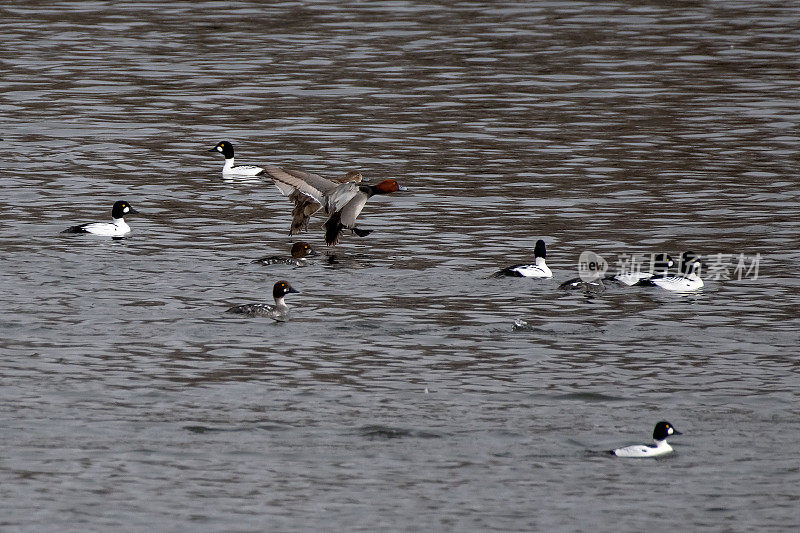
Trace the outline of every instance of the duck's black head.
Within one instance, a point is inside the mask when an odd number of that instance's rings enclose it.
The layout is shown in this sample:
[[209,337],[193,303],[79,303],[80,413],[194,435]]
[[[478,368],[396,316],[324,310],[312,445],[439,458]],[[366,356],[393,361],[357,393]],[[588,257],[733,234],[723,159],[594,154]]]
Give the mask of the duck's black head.
[[280,281],[274,284],[273,291],[273,296],[275,299],[282,298],[286,295],[290,293],[300,293],[296,290],[286,281]]
[[700,256],[691,251],[686,251],[681,254],[680,265],[679,265],[681,273],[688,274],[697,269],[701,267]]
[[541,239],[536,242],[534,252],[534,257],[537,258],[542,257],[540,258],[546,259],[546,251],[545,242]]
[[129,214],[136,214],[139,212],[134,209],[131,206],[127,201],[116,201],[112,208],[112,218],[116,219],[120,219]]
[[671,256],[665,253],[658,253],[652,256],[652,266],[654,271],[664,271],[674,266],[674,262]]
[[232,144],[228,141],[220,141],[215,147],[210,149],[209,151],[212,152],[216,151],[222,153],[226,159],[234,158],[234,152]]
[[661,421],[656,424],[653,435],[653,439],[658,441],[663,440],[670,436],[675,435],[680,435],[682,432],[677,431],[672,424],[666,421]]

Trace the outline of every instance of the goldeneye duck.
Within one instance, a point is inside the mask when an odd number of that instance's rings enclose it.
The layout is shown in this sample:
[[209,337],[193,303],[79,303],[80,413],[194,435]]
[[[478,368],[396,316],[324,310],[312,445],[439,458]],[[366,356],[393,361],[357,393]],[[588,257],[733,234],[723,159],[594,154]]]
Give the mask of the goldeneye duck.
[[305,266],[306,262],[305,258],[319,255],[318,252],[311,247],[307,242],[299,241],[294,243],[291,249],[291,257],[270,256],[262,257],[251,262],[254,263],[258,263],[267,265],[274,264],[287,264],[297,266]]
[[654,275],[646,279],[642,279],[634,284],[638,286],[656,286],[669,291],[676,292],[689,292],[699,290],[704,286],[704,282],[697,273],[700,268],[701,264],[698,257],[691,251],[682,253],[680,261],[680,274],[676,275],[672,274],[664,274]]
[[88,233],[101,236],[117,237],[121,237],[129,233],[132,230],[124,220],[125,215],[139,213],[126,201],[116,201],[112,208],[112,222],[108,223],[89,223],[73,226],[61,232],[73,234],[78,233]]
[[214,147],[209,150],[210,153],[216,151],[223,154],[225,158],[225,162],[222,171],[223,176],[234,177],[249,177],[261,175],[265,171],[261,167],[249,165],[242,165],[238,166],[234,165],[234,150],[232,144],[228,141],[221,141]]
[[241,314],[251,317],[267,317],[280,322],[287,321],[289,317],[289,309],[283,299],[287,294],[300,292],[295,289],[286,281],[278,281],[273,287],[273,297],[276,305],[270,305],[261,303],[240,305],[229,308],[226,312]]
[[[295,189],[288,196],[289,200],[294,203],[294,208],[292,212],[292,220],[289,234],[291,235],[299,233],[308,229],[308,222],[311,216],[321,208],[321,204],[312,197]],[[341,178],[335,178],[331,181],[338,183],[361,183],[363,179],[362,173],[356,171],[351,171]],[[306,173],[301,171],[287,170],[286,168],[286,172],[302,179]]]
[[545,242],[541,239],[536,242],[534,250],[534,264],[520,264],[509,266],[493,275],[497,277],[502,276],[528,277],[535,278],[550,278],[554,275],[546,264],[546,253]]
[[635,445],[618,448],[609,451],[610,454],[621,457],[655,457],[670,453],[674,449],[666,442],[668,437],[674,435],[681,435],[682,433],[676,430],[673,425],[666,421],[661,421],[656,424],[653,434],[654,445]]
[[338,183],[308,172],[290,171],[271,166],[265,169],[283,195],[290,196],[295,192],[307,195],[321,205],[328,218],[324,225],[326,245],[331,246],[337,244],[342,231],[346,229],[361,237],[368,235],[371,231],[358,228],[355,224],[357,218],[369,198],[375,195],[389,194],[393,192],[408,190],[404,187],[401,187],[395,179],[387,179],[375,185],[356,182]]

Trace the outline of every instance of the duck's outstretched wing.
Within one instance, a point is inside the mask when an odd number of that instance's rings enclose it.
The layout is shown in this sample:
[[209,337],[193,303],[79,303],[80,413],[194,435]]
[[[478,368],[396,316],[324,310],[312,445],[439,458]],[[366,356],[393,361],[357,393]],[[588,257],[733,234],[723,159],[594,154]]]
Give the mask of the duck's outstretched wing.
[[290,235],[298,234],[308,229],[308,221],[313,214],[321,208],[321,204],[311,197],[294,189],[289,195],[289,200],[295,203],[292,213],[292,220],[290,230]]
[[303,193],[311,197],[321,204],[324,203],[324,197],[326,193],[336,188],[338,184],[315,174],[296,170],[287,170],[272,166],[265,167],[266,172],[273,180],[275,184],[284,195],[288,196],[295,190]]
[[337,212],[343,211],[348,208],[352,202],[361,196],[363,196],[362,204],[357,208],[358,211],[353,218],[353,222],[363,207],[363,203],[367,200],[368,196],[360,190],[359,183],[351,182],[337,185],[335,189],[329,191],[323,204],[326,214],[331,214]]
[[346,228],[353,229],[357,218],[368,200],[368,197],[365,193],[358,191],[350,198],[340,210],[341,218],[341,224]]

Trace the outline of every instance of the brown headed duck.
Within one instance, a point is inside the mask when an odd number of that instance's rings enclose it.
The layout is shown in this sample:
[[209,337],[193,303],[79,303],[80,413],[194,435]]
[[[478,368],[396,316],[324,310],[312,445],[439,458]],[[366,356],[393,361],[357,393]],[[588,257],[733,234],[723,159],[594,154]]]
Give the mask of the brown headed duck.
[[264,169],[284,195],[290,196],[296,191],[312,198],[321,206],[328,218],[325,224],[325,239],[327,246],[335,245],[344,229],[350,230],[358,236],[365,236],[372,231],[355,227],[356,219],[370,197],[380,194],[386,194],[407,189],[401,186],[393,179],[385,180],[375,185],[354,182],[338,183],[314,174],[300,171],[289,171],[271,166]]
[[285,264],[297,266],[305,266],[307,257],[317,256],[318,252],[311,247],[309,243],[303,241],[299,241],[294,243],[291,249],[291,257],[271,256],[266,256],[252,261],[252,263],[258,263],[267,265],[274,264]]

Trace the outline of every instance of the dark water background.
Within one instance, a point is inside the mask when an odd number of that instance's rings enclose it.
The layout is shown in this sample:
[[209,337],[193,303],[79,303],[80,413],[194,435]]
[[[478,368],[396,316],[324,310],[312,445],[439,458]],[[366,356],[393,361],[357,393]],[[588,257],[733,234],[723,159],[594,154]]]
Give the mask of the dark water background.
[[[798,344],[800,323],[798,144],[800,140],[800,5],[793,2],[397,2],[350,4],[331,2],[8,2],[0,7],[0,114],[3,142],[0,205],[0,366],[0,527],[9,531],[511,530],[516,531],[793,531],[800,527],[800,429]],[[206,151],[222,138],[234,142],[238,164],[281,164],[335,176],[355,168],[374,180],[396,176],[410,191],[371,201],[361,217],[369,238],[345,237],[333,265],[322,258],[304,268],[252,265],[253,258],[288,250],[289,203],[269,184],[222,181],[220,156]],[[702,254],[761,255],[758,279],[707,280],[704,291],[686,296],[619,288],[594,297],[557,290],[558,283],[575,275],[578,254],[591,249],[612,261],[622,253],[687,250]],[[622,461],[590,452],[647,439],[659,419],[671,420],[685,434],[672,441],[678,453],[661,460]],[[265,298],[278,278],[297,286],[291,323],[231,318],[222,312],[230,305]],[[125,197],[142,213],[128,219],[135,232],[125,241],[58,235],[68,224],[107,219],[112,202]],[[527,260],[538,237],[547,240],[554,280],[489,279],[498,267]],[[313,222],[308,241],[322,250],[322,233]],[[530,327],[513,331],[517,318]]]

